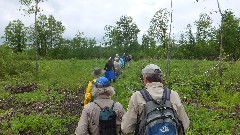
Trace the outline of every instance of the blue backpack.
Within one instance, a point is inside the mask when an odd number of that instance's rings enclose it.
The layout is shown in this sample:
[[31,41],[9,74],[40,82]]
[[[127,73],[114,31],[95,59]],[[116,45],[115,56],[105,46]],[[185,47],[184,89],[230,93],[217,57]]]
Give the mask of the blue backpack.
[[140,92],[145,100],[146,104],[142,113],[138,117],[138,126],[135,132],[135,134],[140,135],[175,135],[184,134],[184,130],[183,127],[182,122],[178,119],[177,114],[170,101],[170,96],[171,90],[164,88],[163,95],[162,99],[158,101],[153,99],[149,93],[146,89],[141,90]]

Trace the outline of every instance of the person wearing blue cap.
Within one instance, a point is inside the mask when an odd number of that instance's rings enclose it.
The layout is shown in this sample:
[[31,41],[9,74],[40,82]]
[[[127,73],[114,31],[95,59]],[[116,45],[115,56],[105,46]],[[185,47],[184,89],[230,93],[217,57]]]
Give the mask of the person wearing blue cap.
[[86,105],[93,100],[91,93],[91,91],[93,87],[93,85],[92,87],[93,83],[95,83],[98,77],[103,76],[101,75],[105,73],[105,70],[103,70],[99,67],[95,67],[93,73],[92,71],[91,75],[93,78],[93,80],[88,82],[87,88],[85,92],[84,100],[82,104],[82,106],[85,106]]
[[109,80],[105,77],[99,77],[94,84],[93,87],[91,94],[95,97],[94,101],[89,103],[85,106],[83,110],[75,132],[76,135],[87,135],[85,134],[99,135],[100,133],[100,119],[99,121],[100,111],[104,108],[111,108],[115,111],[116,115],[116,131],[118,135],[120,132],[121,126],[121,122],[122,118],[125,113],[125,111],[122,105],[118,102],[113,101],[110,97],[112,97],[115,93],[114,89],[111,85]]

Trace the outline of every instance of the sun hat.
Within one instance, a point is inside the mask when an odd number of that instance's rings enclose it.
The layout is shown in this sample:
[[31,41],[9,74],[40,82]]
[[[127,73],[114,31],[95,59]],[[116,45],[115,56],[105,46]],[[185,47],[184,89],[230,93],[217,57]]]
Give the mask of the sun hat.
[[110,81],[105,77],[99,77],[96,81],[95,83],[95,87],[98,88],[103,88],[111,86],[110,85]]
[[93,72],[91,74],[92,76],[97,78],[101,76],[105,71],[106,70],[103,70],[99,67],[95,67]]
[[142,73],[145,74],[157,74],[162,75],[162,70],[160,69],[161,68],[154,64],[150,64],[148,65],[142,69]]

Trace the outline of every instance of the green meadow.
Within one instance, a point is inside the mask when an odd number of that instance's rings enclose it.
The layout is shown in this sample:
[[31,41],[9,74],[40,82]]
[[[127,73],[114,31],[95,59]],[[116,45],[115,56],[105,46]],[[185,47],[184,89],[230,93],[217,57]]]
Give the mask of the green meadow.
[[[39,135],[46,134],[73,134],[80,116],[82,108],[80,104],[83,99],[83,95],[88,82],[92,79],[91,74],[92,70],[95,66],[104,67],[106,60],[101,59],[85,60],[69,59],[71,60],[39,60],[39,72],[38,79],[30,72],[26,72],[15,75],[8,75],[1,79],[0,88],[0,134],[6,135],[29,134]],[[165,80],[165,86],[178,92],[182,100],[183,104],[191,122],[190,128],[186,134],[188,135],[205,134],[223,134],[236,135],[240,133],[240,62],[223,62],[223,75],[220,79],[218,75],[217,61],[193,60],[172,60],[170,67],[170,76],[169,80]],[[141,67],[151,63],[156,64],[161,67],[165,74],[166,68],[166,60],[159,60],[150,59],[148,60],[133,61],[131,67],[127,67],[115,83],[112,83],[116,92],[113,99],[121,103],[127,109],[129,100],[133,92],[142,89],[143,85],[139,78],[141,74]]]

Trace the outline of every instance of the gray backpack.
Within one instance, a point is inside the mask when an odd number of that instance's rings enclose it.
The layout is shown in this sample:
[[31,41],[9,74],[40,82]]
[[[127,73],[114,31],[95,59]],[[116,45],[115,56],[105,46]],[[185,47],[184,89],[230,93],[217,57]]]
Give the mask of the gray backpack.
[[138,117],[138,122],[135,134],[140,135],[173,135],[184,134],[184,130],[183,127],[182,122],[178,119],[177,114],[173,107],[171,102],[170,101],[170,96],[171,90],[167,89],[169,88],[164,88],[163,95],[162,99],[158,101],[153,99],[149,93],[146,89],[141,90],[140,92],[145,100],[146,104],[143,111]]

